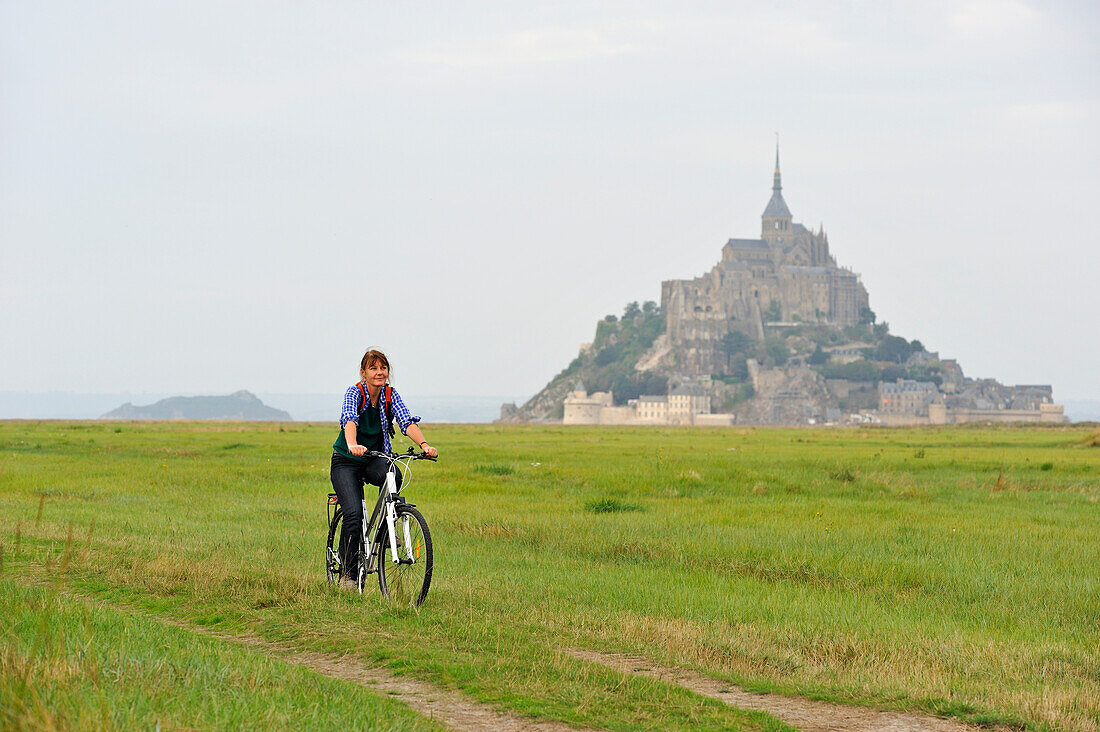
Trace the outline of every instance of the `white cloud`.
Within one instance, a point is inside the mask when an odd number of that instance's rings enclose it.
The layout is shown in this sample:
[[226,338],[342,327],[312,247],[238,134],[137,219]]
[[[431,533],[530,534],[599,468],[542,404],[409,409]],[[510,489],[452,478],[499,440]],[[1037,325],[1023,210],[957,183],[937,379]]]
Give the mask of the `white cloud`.
[[482,37],[440,48],[423,48],[401,55],[407,61],[464,69],[572,62],[628,54],[638,50],[636,45],[621,38],[622,32],[612,27],[596,28],[546,27],[528,29]]
[[1043,129],[1048,131],[1063,132],[1078,125],[1093,124],[1100,118],[1100,101],[1081,99],[1083,100],[1060,100],[1008,105],[992,110],[991,115],[994,119],[1010,123],[1023,129]]
[[948,18],[949,25],[956,31],[964,35],[974,37],[1001,37],[1019,34],[1033,27],[1041,17],[1039,12],[1019,0],[974,0],[957,8]]
[[786,12],[758,11],[744,14],[655,16],[615,20],[588,26],[552,26],[531,28],[485,36],[443,46],[421,47],[399,55],[400,60],[459,69],[468,69],[566,63],[629,55],[649,55],[666,56],[670,53],[686,54],[689,59],[700,49],[716,50],[722,59],[736,59],[737,63],[756,69],[802,64],[810,58],[819,63],[844,51],[847,45],[827,23]]

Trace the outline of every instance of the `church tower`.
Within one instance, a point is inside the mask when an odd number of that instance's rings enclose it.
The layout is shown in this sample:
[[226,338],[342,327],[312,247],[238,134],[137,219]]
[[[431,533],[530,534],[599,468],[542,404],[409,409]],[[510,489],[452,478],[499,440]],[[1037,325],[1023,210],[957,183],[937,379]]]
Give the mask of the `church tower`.
[[776,160],[773,178],[773,194],[762,216],[762,239],[770,245],[780,245],[790,241],[791,236],[792,216],[782,196],[781,176],[778,143],[776,149]]

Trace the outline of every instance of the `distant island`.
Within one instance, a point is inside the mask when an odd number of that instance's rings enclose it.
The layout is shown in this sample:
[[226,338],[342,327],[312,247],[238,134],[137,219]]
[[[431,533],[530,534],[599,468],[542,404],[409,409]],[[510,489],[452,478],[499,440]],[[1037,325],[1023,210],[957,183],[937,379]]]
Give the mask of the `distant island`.
[[708,273],[692,279],[663,281],[661,302],[629,303],[621,317],[610,314],[597,324],[594,342],[582,345],[577,357],[524,405],[503,404],[499,422],[560,422],[565,424],[656,425],[954,424],[977,421],[1062,423],[1065,419],[1063,405],[1055,403],[1050,384],[1004,385],[994,379],[966,377],[959,362],[890,332],[888,324],[877,319],[859,275],[837,263],[822,225],[815,231],[795,222],[783,197],[777,149],[771,197],[762,215],[760,238],[730,238],[721,249],[721,259]]
[[100,419],[151,420],[232,420],[255,421],[292,421],[288,412],[264,405],[258,397],[245,389],[226,396],[216,396],[170,397],[149,405],[139,406],[128,402],[113,410],[102,415]]

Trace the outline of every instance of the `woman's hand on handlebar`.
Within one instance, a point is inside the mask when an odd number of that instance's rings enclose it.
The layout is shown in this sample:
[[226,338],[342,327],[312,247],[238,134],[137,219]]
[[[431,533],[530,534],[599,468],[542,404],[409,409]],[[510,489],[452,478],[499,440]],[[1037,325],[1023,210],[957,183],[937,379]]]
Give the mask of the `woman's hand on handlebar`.
[[438,456],[438,452],[436,448],[425,442],[420,446],[424,454],[431,458],[435,458]]
[[367,451],[366,447],[358,444],[354,444],[349,446],[349,452],[353,455],[358,457],[362,457]]

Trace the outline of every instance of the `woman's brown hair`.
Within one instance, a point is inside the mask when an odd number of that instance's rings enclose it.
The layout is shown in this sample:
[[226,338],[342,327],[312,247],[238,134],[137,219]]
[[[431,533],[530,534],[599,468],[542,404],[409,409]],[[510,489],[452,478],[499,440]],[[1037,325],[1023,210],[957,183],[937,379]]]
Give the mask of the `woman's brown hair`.
[[392,371],[387,356],[381,351],[374,348],[369,348],[362,358],[360,369],[361,372],[365,370],[373,363],[378,362],[389,371]]

